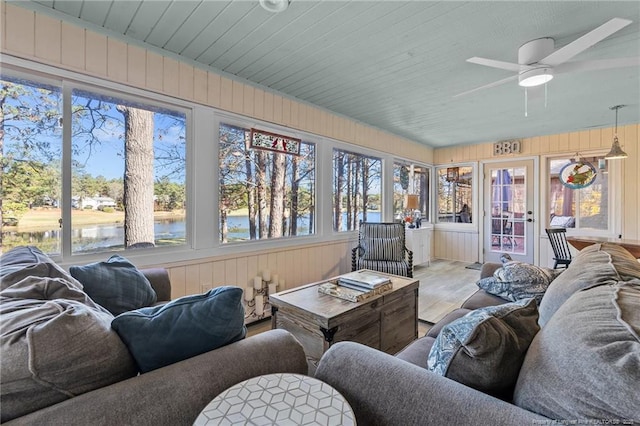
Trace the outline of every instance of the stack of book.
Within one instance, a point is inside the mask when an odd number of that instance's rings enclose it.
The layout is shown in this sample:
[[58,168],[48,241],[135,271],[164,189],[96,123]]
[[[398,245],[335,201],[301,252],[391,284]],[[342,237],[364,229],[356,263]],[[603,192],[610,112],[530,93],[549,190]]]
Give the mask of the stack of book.
[[319,286],[317,290],[321,293],[326,294],[353,302],[360,302],[383,293],[393,288],[391,281],[388,277],[376,274],[368,271],[361,270],[340,276],[337,280],[333,280]]

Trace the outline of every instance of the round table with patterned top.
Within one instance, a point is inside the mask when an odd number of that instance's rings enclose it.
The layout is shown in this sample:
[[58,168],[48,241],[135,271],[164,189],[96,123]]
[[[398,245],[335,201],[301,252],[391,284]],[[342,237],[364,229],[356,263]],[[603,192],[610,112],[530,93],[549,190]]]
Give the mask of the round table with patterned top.
[[341,394],[329,385],[317,379],[299,374],[279,373],[255,377],[234,385],[213,399],[202,411],[193,425],[300,425],[356,425],[355,417],[351,408]]

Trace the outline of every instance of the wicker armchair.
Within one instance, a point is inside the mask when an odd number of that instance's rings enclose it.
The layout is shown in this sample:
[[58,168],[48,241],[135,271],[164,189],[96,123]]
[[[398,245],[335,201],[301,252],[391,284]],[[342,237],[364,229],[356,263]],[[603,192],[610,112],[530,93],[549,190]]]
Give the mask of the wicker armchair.
[[352,249],[352,271],[363,269],[368,269],[413,278],[413,252],[407,249],[405,243],[405,228],[403,223],[378,223],[360,222],[358,246]]

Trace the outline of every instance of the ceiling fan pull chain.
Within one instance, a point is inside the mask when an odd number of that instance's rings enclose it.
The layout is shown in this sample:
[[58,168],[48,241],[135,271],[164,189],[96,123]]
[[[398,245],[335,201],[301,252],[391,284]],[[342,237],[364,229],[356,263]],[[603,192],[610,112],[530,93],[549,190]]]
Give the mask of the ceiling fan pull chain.
[[544,86],[545,93],[545,97],[544,106],[546,110],[547,107],[547,89],[548,83],[545,83]]
[[526,86],[525,89],[525,117],[528,117],[528,94]]

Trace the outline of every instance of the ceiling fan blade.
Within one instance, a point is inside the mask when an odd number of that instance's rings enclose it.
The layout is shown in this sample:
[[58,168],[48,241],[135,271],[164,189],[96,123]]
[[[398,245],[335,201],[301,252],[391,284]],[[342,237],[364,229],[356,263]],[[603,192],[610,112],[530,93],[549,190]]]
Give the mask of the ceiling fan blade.
[[520,72],[522,68],[519,64],[512,63],[489,59],[478,57],[473,57],[468,59],[467,58],[467,62],[473,63],[490,67],[512,71],[516,72]]
[[514,75],[494,82],[489,84],[478,87],[461,93],[454,95],[453,98],[454,98],[470,94],[474,92],[489,88],[498,86],[503,84],[517,79],[519,75]]
[[554,68],[555,73],[587,71],[629,67],[640,66],[640,57],[628,57],[626,58],[619,58],[596,60],[568,62],[564,63]]
[[537,62],[554,67],[567,61],[573,57],[628,25],[633,22],[630,20],[619,18],[614,18],[563,47],[555,51]]

